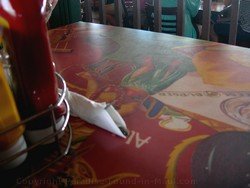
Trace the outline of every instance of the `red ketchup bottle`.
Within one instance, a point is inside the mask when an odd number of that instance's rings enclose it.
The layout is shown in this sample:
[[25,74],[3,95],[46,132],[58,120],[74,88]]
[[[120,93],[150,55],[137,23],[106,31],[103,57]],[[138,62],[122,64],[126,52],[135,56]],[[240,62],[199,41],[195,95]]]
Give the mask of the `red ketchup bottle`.
[[[4,28],[4,47],[9,54],[12,73],[13,78],[15,82],[15,94],[18,106],[22,119],[29,117],[48,108],[51,105],[55,105],[58,99],[57,88],[57,84],[55,76],[55,72],[51,57],[51,52],[48,40],[47,29],[45,21],[45,16],[46,0],[27,0],[23,1],[13,0],[4,0],[0,2],[0,23]],[[52,124],[50,115],[48,114],[32,122],[27,124],[26,133],[30,142],[36,142],[51,133],[52,129]],[[62,117],[63,110],[57,109],[57,128],[60,128],[63,122],[63,115]]]

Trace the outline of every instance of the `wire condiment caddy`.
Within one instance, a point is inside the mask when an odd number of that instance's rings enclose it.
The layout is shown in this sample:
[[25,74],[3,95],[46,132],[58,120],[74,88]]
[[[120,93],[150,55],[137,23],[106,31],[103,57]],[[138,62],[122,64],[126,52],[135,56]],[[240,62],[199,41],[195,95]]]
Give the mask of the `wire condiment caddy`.
[[[68,154],[69,152],[72,140],[72,131],[71,127],[69,123],[70,110],[69,105],[66,99],[65,99],[67,87],[66,88],[66,83],[60,74],[55,73],[57,79],[62,89],[58,93],[59,97],[56,104],[48,106],[47,109],[34,115],[9,126],[5,129],[0,132],[0,136],[9,132],[19,127],[24,125],[24,127],[28,123],[38,119],[46,114],[50,117],[51,120],[52,132],[41,139],[35,143],[29,144],[26,149],[22,150],[7,158],[3,160],[0,160],[0,167],[14,160],[20,156],[24,154],[29,154],[34,151],[39,150],[39,147],[46,147],[46,143],[51,142],[56,146],[58,153],[56,157],[52,160],[29,173],[23,180],[26,180],[33,177],[49,167],[54,164]],[[57,121],[56,123],[55,109],[63,104],[65,107],[65,113],[63,116],[63,122],[60,128],[56,127]],[[59,143],[62,138],[58,138],[61,136],[66,138],[66,142],[63,146]],[[31,161],[27,158],[25,162],[33,165]],[[3,172],[5,170],[0,170]],[[24,136],[25,138],[25,133]]]

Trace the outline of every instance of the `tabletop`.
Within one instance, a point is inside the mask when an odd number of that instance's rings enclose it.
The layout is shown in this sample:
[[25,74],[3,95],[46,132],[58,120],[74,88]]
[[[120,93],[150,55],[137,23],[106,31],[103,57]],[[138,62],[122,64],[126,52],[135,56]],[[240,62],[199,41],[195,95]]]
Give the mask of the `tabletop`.
[[49,35],[56,69],[66,80],[68,88],[93,100],[101,102],[111,102],[123,117],[130,132],[127,138],[123,139],[77,118],[71,118],[70,122],[73,129],[73,136],[72,153],[57,164],[48,169],[44,175],[48,178],[52,177],[62,184],[78,187],[127,187],[131,188],[148,187],[243,187],[249,185],[250,181],[250,65],[249,57],[250,49],[153,32],[88,23],[79,22],[71,25],[49,31]]

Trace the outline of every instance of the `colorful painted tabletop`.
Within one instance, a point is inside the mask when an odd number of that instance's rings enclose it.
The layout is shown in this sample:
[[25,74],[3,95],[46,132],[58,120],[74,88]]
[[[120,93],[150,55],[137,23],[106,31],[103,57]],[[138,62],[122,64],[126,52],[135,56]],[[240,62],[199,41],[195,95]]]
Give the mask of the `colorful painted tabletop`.
[[128,139],[123,139],[87,123],[77,118],[71,118],[70,123],[73,129],[73,140],[71,153],[39,176],[41,178],[53,178],[51,182],[58,183],[62,186],[85,187],[139,188],[166,187],[246,187],[250,185],[250,62],[250,49],[176,36],[139,30],[122,28],[90,23],[78,23],[49,31],[55,67],[66,81],[69,89],[96,101],[103,102],[111,102],[123,117],[130,132]]

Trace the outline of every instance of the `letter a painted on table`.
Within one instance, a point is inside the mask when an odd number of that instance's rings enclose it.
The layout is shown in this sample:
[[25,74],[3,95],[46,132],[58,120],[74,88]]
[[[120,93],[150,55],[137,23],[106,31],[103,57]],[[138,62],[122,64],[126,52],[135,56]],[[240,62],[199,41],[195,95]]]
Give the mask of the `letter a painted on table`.
[[144,144],[148,144],[150,139],[152,138],[150,137],[145,138],[147,139],[141,139],[138,132],[136,132],[132,130],[130,135],[127,141],[126,140],[126,144],[130,144],[132,141],[135,135],[135,146],[137,149],[141,148]]

